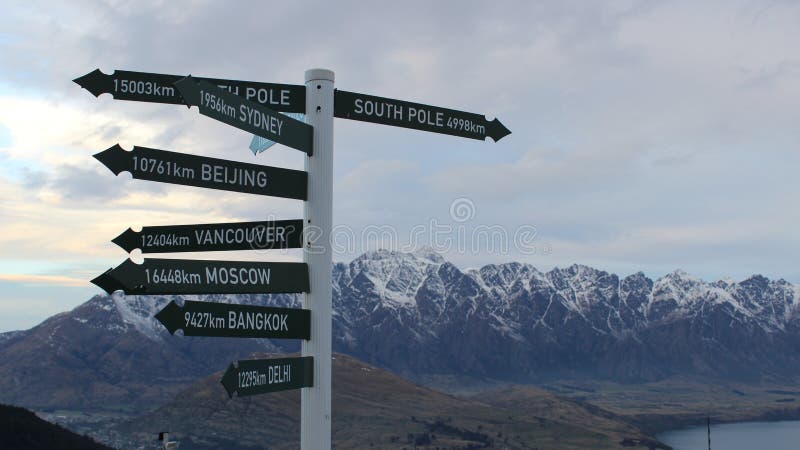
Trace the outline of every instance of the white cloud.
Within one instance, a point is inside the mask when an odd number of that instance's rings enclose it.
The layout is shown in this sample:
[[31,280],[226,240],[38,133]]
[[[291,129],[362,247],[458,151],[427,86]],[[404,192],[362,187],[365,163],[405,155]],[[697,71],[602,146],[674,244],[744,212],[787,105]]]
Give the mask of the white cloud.
[[97,100],[70,81],[94,68],[136,70],[301,84],[305,69],[322,66],[336,70],[338,88],[461,109],[499,117],[514,133],[495,144],[342,120],[336,126],[335,221],[358,229],[370,225],[394,225],[405,235],[416,224],[446,217],[454,197],[469,197],[477,206],[476,222],[510,227],[532,223],[552,246],[551,255],[449,255],[456,263],[474,265],[501,259],[524,259],[537,264],[593,263],[625,272],[694,267],[710,278],[751,271],[789,277],[800,246],[795,235],[800,137],[796,111],[800,96],[799,7],[796,2],[754,1],[722,2],[579,1],[486,3],[394,2],[278,2],[231,5],[216,3],[82,1],[8,5],[0,22],[0,122],[12,140],[0,150],[0,256],[4,261],[57,262],[65,273],[44,273],[26,268],[31,275],[66,276],[68,271],[117,264],[123,255],[107,241],[131,225],[154,225],[299,217],[301,202],[150,183],[112,175],[90,156],[118,142],[127,149],[134,145],[299,169],[304,164],[300,152],[277,146],[257,158],[248,153],[249,136],[181,106],[116,101],[105,95]]

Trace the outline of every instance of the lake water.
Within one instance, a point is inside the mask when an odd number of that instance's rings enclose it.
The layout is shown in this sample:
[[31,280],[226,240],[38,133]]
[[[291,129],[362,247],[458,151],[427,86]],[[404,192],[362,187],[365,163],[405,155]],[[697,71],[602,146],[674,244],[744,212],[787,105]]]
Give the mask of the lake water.
[[[795,450],[800,449],[800,421],[783,421],[781,422],[752,422],[714,425],[712,421],[711,432],[711,450]],[[704,450],[708,448],[707,433],[706,426],[670,431],[658,435],[657,438],[666,444],[672,446],[674,450]]]

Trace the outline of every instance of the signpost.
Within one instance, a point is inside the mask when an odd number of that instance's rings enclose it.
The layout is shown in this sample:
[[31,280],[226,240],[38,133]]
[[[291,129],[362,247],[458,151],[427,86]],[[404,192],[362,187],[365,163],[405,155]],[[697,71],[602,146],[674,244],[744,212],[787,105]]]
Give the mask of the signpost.
[[309,357],[300,357],[298,358],[264,359],[256,360],[240,360],[235,364],[231,363],[223,375],[221,382],[231,398],[235,392],[239,397],[307,387],[312,387],[314,383],[314,368],[313,359]]
[[193,260],[169,259],[145,259],[142,265],[128,260],[95,278],[92,282],[110,294],[120,289],[127,294],[227,294],[260,293],[294,293],[307,292],[309,288],[308,267],[306,263]]
[[[78,78],[73,81],[96,96],[106,93],[111,94],[115,99],[135,101],[185,105],[185,102],[173,84],[186,76],[118,70],[109,76],[97,69]],[[276,111],[299,113],[305,113],[305,87],[301,85],[280,84],[196,77],[195,80],[205,81],[251,101],[268,107]]]
[[307,124],[245,99],[204,81],[198,82],[190,76],[180,80],[174,84],[189,106],[198,106],[201,114],[205,115],[235,127],[299,150],[311,155],[313,150],[312,144],[313,128]]
[[111,241],[128,252],[138,249],[143,253],[160,253],[216,251],[302,248],[303,220],[272,221],[162,226],[143,227],[141,232],[136,232],[129,228]]
[[304,200],[307,194],[307,172],[191,155],[144,147],[135,146],[130,153],[117,144],[93,156],[117,175],[124,171],[130,172],[135,179],[139,179],[206,188]]
[[[215,189],[304,200],[304,220],[229,223],[144,227],[140,233],[129,229],[112,241],[129,252],[139,247],[143,253],[187,252],[287,248],[303,248],[304,263],[147,259],[140,265],[128,260],[91,281],[109,293],[119,290],[132,294],[304,293],[302,309],[187,301],[181,306],[172,301],[155,316],[172,333],[181,328],[185,336],[284,338],[302,339],[302,357],[240,361],[230,365],[220,380],[229,395],[245,396],[301,388],[301,449],[306,450],[331,449],[332,285],[332,214],[333,118],[337,117],[483,140],[490,136],[496,143],[511,132],[497,119],[490,121],[483,115],[382,97],[334,90],[334,72],[323,69],[310,69],[305,73],[305,86],[286,85],[124,71],[106,75],[97,70],[73,80],[94,94],[111,93],[115,99],[199,106],[200,113],[255,135],[306,152],[305,171],[288,170],[140,147],[126,153],[118,144],[94,156],[116,174],[129,170],[134,178]],[[305,123],[277,112],[305,113]],[[316,233],[314,243],[307,232],[313,228]]]
[[488,121],[483,115],[387,98],[337,90],[334,97],[336,117],[421,130],[480,140],[490,137],[496,142],[511,132],[496,118],[492,121]]
[[258,306],[192,301],[186,300],[182,307],[173,301],[166,305],[155,317],[173,335],[177,329],[182,329],[184,336],[298,339],[310,340],[310,311],[303,309],[279,308]]

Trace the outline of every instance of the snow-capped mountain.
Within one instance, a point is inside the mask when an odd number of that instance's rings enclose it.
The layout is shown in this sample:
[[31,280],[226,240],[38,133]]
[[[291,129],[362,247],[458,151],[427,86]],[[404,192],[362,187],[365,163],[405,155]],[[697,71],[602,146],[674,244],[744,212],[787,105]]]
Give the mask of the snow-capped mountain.
[[[800,289],[783,280],[772,281],[757,275],[740,282],[722,281],[707,283],[678,270],[654,281],[639,272],[621,279],[616,275],[581,265],[543,272],[528,264],[508,263],[462,271],[428,248],[412,253],[381,251],[366,253],[347,264],[338,263],[333,268],[334,349],[413,378],[437,373],[533,382],[562,377],[599,377],[623,381],[651,380],[676,375],[724,378],[794,377],[800,370]],[[187,338],[169,335],[153,317],[173,296],[97,296],[72,311],[54,316],[32,329],[0,335],[0,401],[36,407],[91,406],[137,402],[156,402],[179,391],[188,381],[224,368],[229,362],[255,351],[298,351],[298,342],[243,339]],[[299,307],[299,295],[218,295],[202,297],[209,301]]]
[[597,376],[629,381],[656,379],[676,374],[736,378],[768,375],[791,376],[800,370],[800,289],[783,280],[772,281],[757,275],[738,283],[727,281],[707,283],[679,270],[654,281],[640,272],[624,278],[580,264],[543,273],[531,265],[514,263],[487,266],[463,272],[437,255],[427,252],[423,255],[379,251],[363,255],[347,265],[335,266],[336,347],[362,359],[409,375],[442,372],[528,381],[567,376]]

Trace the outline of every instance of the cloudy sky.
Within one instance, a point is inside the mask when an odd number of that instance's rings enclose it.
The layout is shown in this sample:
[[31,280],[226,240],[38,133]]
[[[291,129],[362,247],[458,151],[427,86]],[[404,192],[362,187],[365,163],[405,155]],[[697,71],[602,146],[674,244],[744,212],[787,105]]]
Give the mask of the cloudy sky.
[[[12,2],[6,2],[0,21],[0,331],[31,327],[49,315],[72,308],[100,291],[87,281],[128,256],[109,241],[129,226],[202,223],[301,217],[301,202],[131,180],[127,173],[116,178],[90,155],[118,143],[301,169],[303,154],[279,145],[256,157],[248,151],[251,136],[179,106],[117,101],[106,95],[96,98],[70,81],[96,68],[110,74],[114,69],[301,84],[305,70],[316,66],[335,70],[337,88],[480,113],[499,118],[514,133],[496,143],[336,119],[334,217],[338,239],[336,259],[345,261],[378,245],[404,249],[432,243],[460,268],[519,259],[543,269],[580,263],[625,275],[641,270],[653,278],[680,268],[705,279],[744,278],[755,272],[798,283],[800,164],[800,6],[794,1],[724,1],[314,2],[135,2],[120,1]],[[473,237],[479,228],[504,231],[507,242],[490,245]],[[298,254],[240,254],[212,255],[230,259],[298,258]]]

